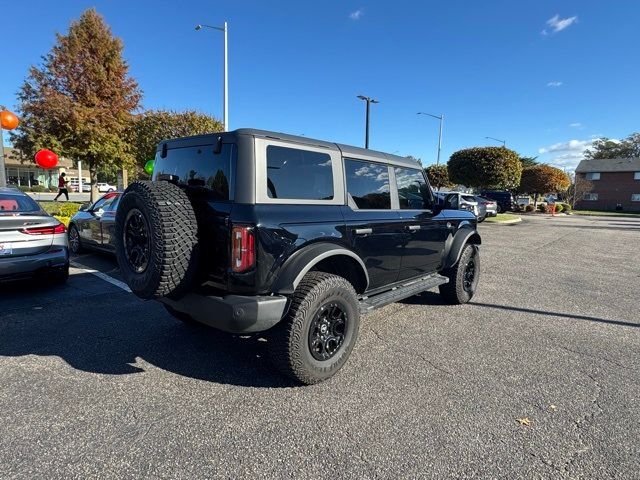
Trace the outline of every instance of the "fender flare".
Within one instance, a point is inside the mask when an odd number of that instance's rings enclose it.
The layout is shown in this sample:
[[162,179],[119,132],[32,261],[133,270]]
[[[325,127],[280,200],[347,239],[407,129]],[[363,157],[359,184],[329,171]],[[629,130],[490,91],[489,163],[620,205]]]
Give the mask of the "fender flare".
[[364,276],[365,284],[363,291],[369,286],[369,279],[365,264],[356,253],[341,246],[333,244],[323,243],[311,245],[300,250],[295,253],[286,261],[281,270],[271,289],[274,294],[293,294],[298,285],[304,276],[318,263],[328,258],[335,256],[345,256],[351,258],[360,266],[361,272]]
[[468,243],[475,245],[481,245],[481,238],[477,230],[469,227],[464,226],[458,229],[456,233],[448,238],[445,244],[445,249],[443,255],[442,269],[448,269],[455,265],[459,260],[464,246]]

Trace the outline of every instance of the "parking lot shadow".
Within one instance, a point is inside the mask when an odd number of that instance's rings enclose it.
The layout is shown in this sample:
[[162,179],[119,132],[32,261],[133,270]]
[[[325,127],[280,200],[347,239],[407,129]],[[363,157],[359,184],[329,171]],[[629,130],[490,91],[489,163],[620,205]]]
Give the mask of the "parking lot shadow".
[[[79,296],[69,300],[58,286],[54,288],[57,300],[47,304],[35,300],[36,294],[49,299],[48,288],[40,286],[35,288],[28,307],[6,309],[0,317],[0,355],[13,357],[31,355],[59,357],[76,369],[92,373],[118,375],[139,374],[145,371],[145,362],[179,375],[216,383],[255,387],[291,387],[297,384],[276,372],[267,357],[266,342],[264,338],[234,336],[206,327],[187,325],[173,318],[156,302],[145,302],[123,291]],[[95,277],[84,275],[74,275],[71,280],[89,285]],[[0,297],[0,310],[4,303]],[[72,287],[64,287],[66,292]]]

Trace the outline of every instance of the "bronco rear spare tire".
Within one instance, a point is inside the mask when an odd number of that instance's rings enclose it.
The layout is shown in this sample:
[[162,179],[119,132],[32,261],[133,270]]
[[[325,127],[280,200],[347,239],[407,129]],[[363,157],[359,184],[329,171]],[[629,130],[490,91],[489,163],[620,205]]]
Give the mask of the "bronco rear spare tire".
[[177,186],[167,182],[135,181],[125,191],[117,209],[115,230],[117,259],[124,279],[134,294],[145,299],[154,299],[167,296],[178,297],[188,289],[193,279],[197,265],[197,220],[192,206],[185,192]]

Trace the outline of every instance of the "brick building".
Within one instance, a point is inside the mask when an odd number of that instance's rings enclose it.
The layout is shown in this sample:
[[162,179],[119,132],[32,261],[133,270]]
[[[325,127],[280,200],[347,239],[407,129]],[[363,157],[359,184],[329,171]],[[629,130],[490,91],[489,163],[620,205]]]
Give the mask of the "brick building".
[[582,160],[576,169],[576,189],[578,196],[576,204],[577,209],[594,210],[609,210],[640,211],[640,158],[618,158],[610,159]]

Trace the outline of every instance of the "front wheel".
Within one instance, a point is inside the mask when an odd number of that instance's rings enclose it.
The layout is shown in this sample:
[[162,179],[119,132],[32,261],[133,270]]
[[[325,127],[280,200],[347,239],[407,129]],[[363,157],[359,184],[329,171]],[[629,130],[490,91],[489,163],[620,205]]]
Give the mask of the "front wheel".
[[359,328],[359,311],[356,293],[352,285],[342,277],[322,272],[311,272],[303,278],[292,297],[288,315],[270,331],[268,344],[272,360],[275,366],[286,375],[304,384],[315,384],[332,377],[346,362],[356,342]]
[[449,279],[448,283],[439,286],[440,293],[445,301],[450,304],[463,304],[469,302],[476,292],[480,275],[480,259],[479,250],[476,245],[467,244],[464,247],[459,260],[454,266],[440,273]]
[[82,249],[79,232],[75,225],[70,225],[68,232],[68,240],[70,252],[74,255],[81,253]]

